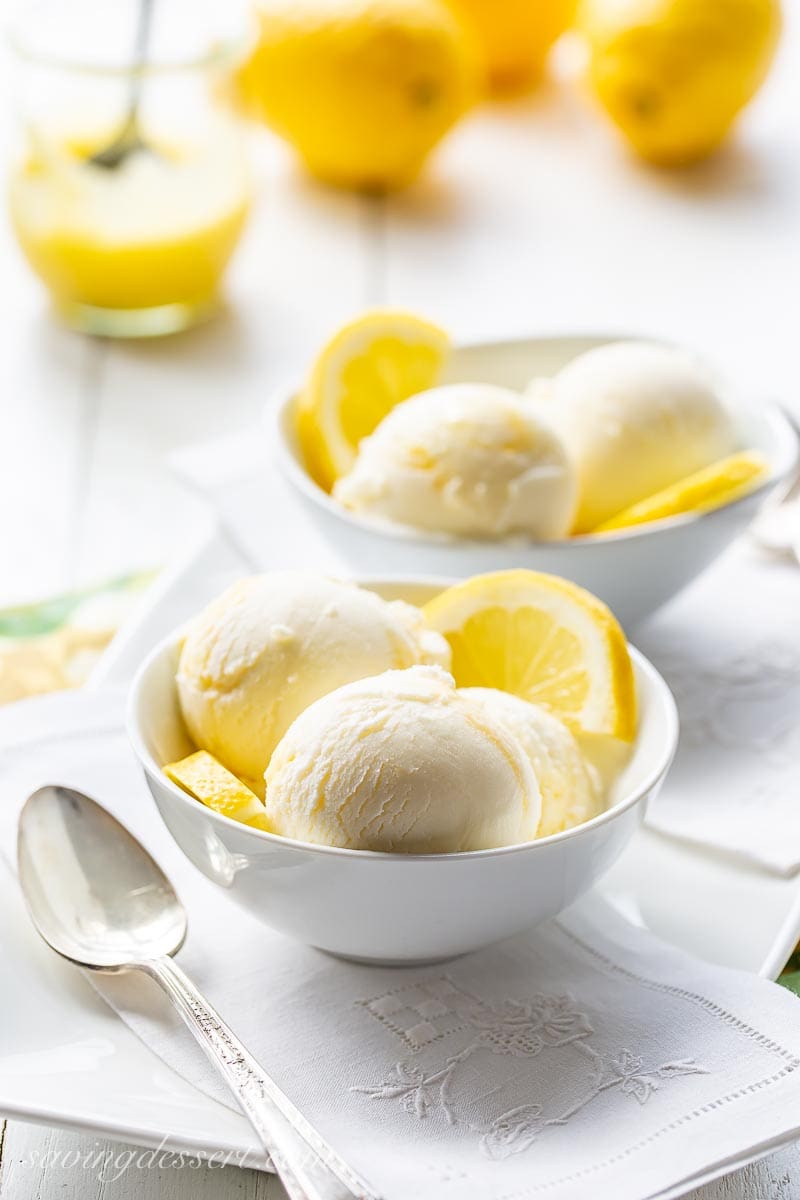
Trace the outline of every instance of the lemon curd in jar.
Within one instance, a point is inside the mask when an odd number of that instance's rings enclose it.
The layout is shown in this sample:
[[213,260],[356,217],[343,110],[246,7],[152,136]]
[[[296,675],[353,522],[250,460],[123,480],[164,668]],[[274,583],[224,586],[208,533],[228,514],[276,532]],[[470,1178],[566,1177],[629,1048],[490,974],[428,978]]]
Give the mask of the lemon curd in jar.
[[225,139],[200,146],[152,142],[112,170],[90,163],[90,156],[112,139],[107,134],[34,140],[12,170],[10,182],[10,215],[20,244],[30,264],[49,289],[58,309],[74,324],[93,332],[129,335],[168,332],[188,325],[215,307],[221,277],[244,226],[249,204],[249,184],[237,147],[227,145]]

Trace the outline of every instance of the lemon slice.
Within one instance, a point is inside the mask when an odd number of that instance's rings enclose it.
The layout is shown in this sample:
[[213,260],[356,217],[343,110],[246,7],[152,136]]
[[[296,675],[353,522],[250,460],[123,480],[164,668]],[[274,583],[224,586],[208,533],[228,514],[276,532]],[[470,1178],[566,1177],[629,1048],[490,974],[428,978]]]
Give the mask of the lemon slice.
[[237,821],[265,830],[270,830],[263,804],[257,796],[210,754],[204,751],[199,751],[175,762],[165,765],[163,769],[167,776],[192,796],[213,810]]
[[309,470],[316,480],[327,489],[352,467],[360,440],[372,433],[386,414],[401,401],[436,384],[448,350],[449,338],[441,329],[407,312],[376,309],[342,328],[323,349],[314,364],[299,406],[299,430]]
[[582,588],[558,577],[520,569],[477,576],[446,590],[423,608],[428,624],[446,638],[452,649],[452,671],[459,687],[496,687],[547,708],[575,730],[631,741],[636,733],[636,703],[633,671],[624,633],[608,607]]
[[592,533],[609,532],[692,512],[709,511],[729,503],[748,493],[768,472],[768,464],[762,455],[746,450],[721,459],[626,509],[596,527]]

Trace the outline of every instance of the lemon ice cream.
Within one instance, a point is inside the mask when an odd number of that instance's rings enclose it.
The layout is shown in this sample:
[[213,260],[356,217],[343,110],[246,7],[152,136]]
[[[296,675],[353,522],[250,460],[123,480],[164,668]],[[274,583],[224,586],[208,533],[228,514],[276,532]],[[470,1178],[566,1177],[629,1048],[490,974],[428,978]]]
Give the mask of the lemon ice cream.
[[276,749],[266,773],[266,813],[273,831],[285,836],[316,843],[363,850],[417,853],[440,853],[469,851],[528,841],[536,836],[542,805],[536,777],[528,757],[517,739],[480,703],[457,690],[451,676],[436,667],[413,667],[348,684],[317,701],[292,724]]
[[734,451],[738,447],[733,421],[711,377],[689,355],[665,346],[641,342],[621,342],[593,349],[570,362],[552,381],[534,381],[530,392],[534,407],[544,412],[557,430],[577,470],[579,498],[573,532],[586,534],[618,513]]
[[563,722],[539,706],[497,688],[466,688],[459,693],[479,703],[492,718],[506,726],[523,747],[533,767],[541,792],[542,812],[537,836],[542,837],[561,832],[582,823],[599,813],[603,806],[598,776],[586,762],[576,739]]
[[197,747],[210,753],[258,793],[263,795],[263,774],[275,746],[295,718],[315,700],[346,683],[391,669],[400,669],[423,663],[449,664],[450,650],[443,638],[427,629],[419,611],[401,602],[389,603],[365,589],[304,572],[273,572],[241,580],[228,589],[191,623],[181,648],[176,680],[181,709],[188,730]]
[[495,537],[518,533],[547,540],[566,535],[573,517],[576,491],[575,476],[559,437],[516,392],[486,384],[466,383],[435,388],[412,397],[391,410],[372,435],[361,442],[354,467],[334,485],[333,495],[345,508],[404,526],[462,536]]

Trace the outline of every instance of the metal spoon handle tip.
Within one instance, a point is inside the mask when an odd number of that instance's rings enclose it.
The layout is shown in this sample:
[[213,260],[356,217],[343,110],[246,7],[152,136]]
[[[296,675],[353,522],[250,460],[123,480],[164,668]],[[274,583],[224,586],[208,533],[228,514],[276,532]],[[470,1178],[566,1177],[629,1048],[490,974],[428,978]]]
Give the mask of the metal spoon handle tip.
[[182,970],[169,956],[162,956],[130,965],[145,972],[161,986],[205,1052],[220,1071],[251,1122],[292,1200],[380,1200],[373,1191],[323,1139],[268,1076]]

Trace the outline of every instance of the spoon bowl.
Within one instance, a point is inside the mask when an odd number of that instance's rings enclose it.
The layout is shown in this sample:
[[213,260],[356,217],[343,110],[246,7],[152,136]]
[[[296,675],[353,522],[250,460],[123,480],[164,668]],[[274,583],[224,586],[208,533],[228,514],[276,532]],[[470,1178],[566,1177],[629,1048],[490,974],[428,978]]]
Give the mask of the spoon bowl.
[[131,77],[127,113],[123,123],[116,135],[104,148],[96,152],[87,160],[90,165],[108,170],[115,170],[124,164],[133,154],[151,150],[141,136],[139,124],[139,112],[143,75],[147,63],[148,47],[152,18],[153,0],[139,0],[138,18],[136,31],[135,64]]
[[366,1182],[329,1146],[270,1078],[171,957],[185,941],[188,918],[167,877],[140,843],[97,802],[69,787],[48,785],[31,794],[24,806],[18,824],[18,863],[20,883],[34,926],[54,951],[79,965],[107,973],[139,969],[157,982],[227,1083],[250,1120],[292,1200],[379,1200]]
[[187,916],[170,882],[142,845],[105,809],[85,795],[67,787],[48,785],[31,794],[22,811],[18,828],[18,864],[20,881],[31,918],[45,941],[61,955],[82,966],[101,971],[120,970],[147,958],[173,954],[181,947],[187,932]]

